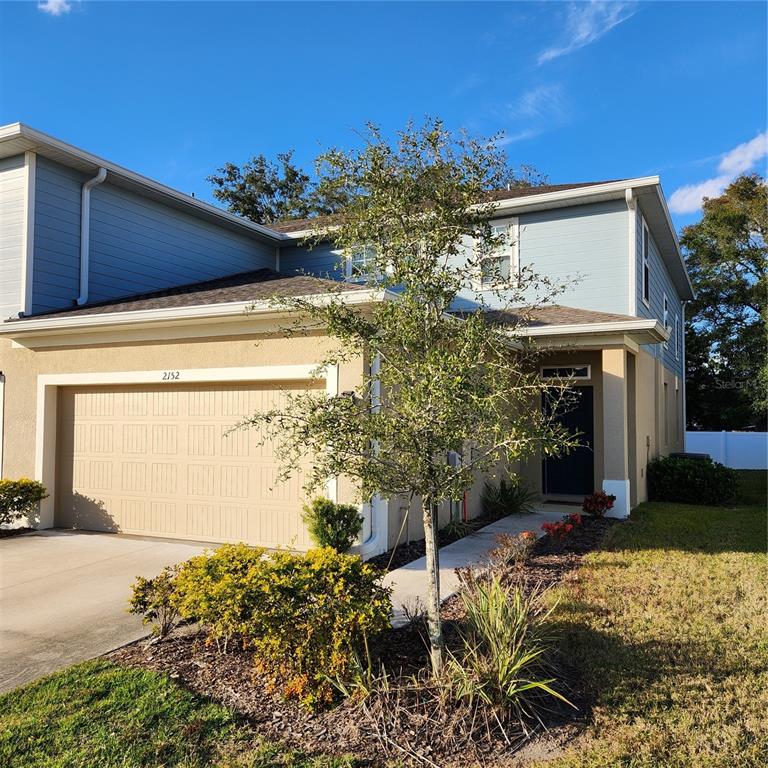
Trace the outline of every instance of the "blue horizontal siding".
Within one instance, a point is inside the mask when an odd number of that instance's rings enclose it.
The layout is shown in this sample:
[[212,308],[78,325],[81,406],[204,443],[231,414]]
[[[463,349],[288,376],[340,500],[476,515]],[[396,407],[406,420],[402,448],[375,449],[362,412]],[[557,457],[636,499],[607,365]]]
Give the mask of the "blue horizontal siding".
[[342,259],[340,251],[332,248],[329,243],[322,243],[311,248],[305,245],[294,246],[280,249],[280,271],[286,273],[297,271],[325,278],[340,279],[344,278],[344,270],[341,263]]
[[[627,207],[623,201],[617,200],[521,214],[517,215],[519,227],[518,249],[521,269],[530,270],[560,288],[551,299],[554,303],[584,309],[629,315],[629,256]],[[490,305],[506,305],[519,302],[513,294],[499,299],[490,291],[486,298]],[[538,298],[530,291],[521,301],[534,301]],[[469,290],[462,295],[465,300],[471,301],[473,293]]]
[[32,306],[32,313],[71,307],[79,294],[80,195],[82,183],[88,178],[79,172],[38,156],[36,167],[35,196],[35,217]]
[[[275,248],[257,240],[111,184],[108,179],[91,192],[89,301],[95,302],[215,278],[234,273],[275,266]],[[79,293],[80,198],[85,175],[44,158],[38,158],[36,185],[35,244],[33,302],[33,312],[71,307]]]
[[[669,311],[668,322],[671,326],[672,335],[666,347],[661,344],[643,346],[644,350],[661,361],[668,369],[682,376],[682,333],[682,302],[668,272],[651,232],[649,242],[650,288],[649,307],[643,300],[643,269],[642,246],[643,219],[640,212],[636,212],[637,219],[636,234],[636,259],[637,312],[638,316],[650,319],[656,319],[663,323],[663,296],[667,295]],[[675,353],[675,318],[677,318],[677,357]]]

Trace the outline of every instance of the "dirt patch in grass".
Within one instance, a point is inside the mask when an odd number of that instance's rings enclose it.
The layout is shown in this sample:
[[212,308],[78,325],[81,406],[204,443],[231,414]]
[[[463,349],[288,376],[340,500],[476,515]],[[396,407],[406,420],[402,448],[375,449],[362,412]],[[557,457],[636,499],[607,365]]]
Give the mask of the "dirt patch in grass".
[[[394,759],[414,765],[464,766],[472,764],[502,766],[516,764],[515,752],[525,743],[530,750],[530,738],[507,744],[499,735],[473,746],[474,754],[468,755],[466,747],[456,750],[457,740],[450,735],[461,732],[463,711],[458,707],[437,723],[425,702],[424,691],[404,701],[384,734],[371,715],[374,706],[391,706],[382,702],[347,699],[332,710],[313,714],[269,691],[254,669],[251,652],[240,650],[220,651],[201,633],[178,635],[160,643],[147,645],[143,640],[110,653],[108,659],[127,667],[138,667],[168,674],[187,688],[223,704],[245,717],[261,737],[312,754],[352,754],[377,766]],[[552,541],[548,536],[538,541],[525,571],[525,582],[555,585],[568,577],[585,553],[598,546],[607,529],[616,521],[588,519],[563,541]],[[374,659],[381,661],[392,679],[424,675],[429,660],[419,624],[390,631],[372,650]],[[535,730],[538,754],[561,749],[561,743],[572,734],[573,711],[560,706],[552,711],[549,723],[553,730],[541,736],[542,729]],[[457,642],[456,624],[464,616],[460,600],[454,596],[443,605],[447,643]],[[582,700],[581,692],[568,690],[572,699]],[[569,669],[565,674],[568,679],[575,678]]]

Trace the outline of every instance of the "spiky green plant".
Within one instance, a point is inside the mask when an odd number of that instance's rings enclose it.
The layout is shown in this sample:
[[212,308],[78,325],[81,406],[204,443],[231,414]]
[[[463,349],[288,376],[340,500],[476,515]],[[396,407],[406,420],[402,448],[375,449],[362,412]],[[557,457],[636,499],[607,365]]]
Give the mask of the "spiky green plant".
[[496,483],[490,481],[485,483],[481,497],[481,501],[484,514],[493,518],[499,518],[511,514],[518,514],[530,512],[536,498],[536,494],[525,486],[518,478],[502,478]]
[[541,587],[525,592],[519,585],[505,585],[497,574],[492,574],[486,578],[471,571],[461,573],[461,598],[466,614],[462,631],[462,648],[450,655],[447,673],[454,696],[473,705],[479,703],[488,707],[499,721],[514,719],[522,724],[539,718],[539,713],[549,697],[570,704],[566,698],[551,686],[557,681],[547,657],[552,643],[546,631],[546,622],[554,606],[547,607]]

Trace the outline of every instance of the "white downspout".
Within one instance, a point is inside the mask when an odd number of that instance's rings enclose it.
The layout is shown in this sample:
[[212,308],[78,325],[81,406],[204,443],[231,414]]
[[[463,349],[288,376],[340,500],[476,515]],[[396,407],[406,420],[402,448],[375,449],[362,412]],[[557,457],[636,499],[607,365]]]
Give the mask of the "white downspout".
[[90,246],[89,242],[90,228],[90,201],[91,189],[105,181],[107,174],[107,170],[101,166],[96,176],[84,183],[82,187],[81,198],[80,254],[80,276],[79,295],[76,300],[77,305],[83,305],[88,301],[89,289],[89,256]]
[[[377,493],[368,506],[371,523],[371,529],[368,538],[362,542],[359,548],[359,553],[362,559],[379,554],[387,550],[388,540],[388,523],[389,507],[388,500],[381,498]],[[371,363],[371,374],[374,378],[371,396],[371,410],[375,413],[381,409],[381,385],[378,375],[380,370],[381,360],[380,354],[376,353]],[[373,450],[378,451],[378,445],[374,445]]]

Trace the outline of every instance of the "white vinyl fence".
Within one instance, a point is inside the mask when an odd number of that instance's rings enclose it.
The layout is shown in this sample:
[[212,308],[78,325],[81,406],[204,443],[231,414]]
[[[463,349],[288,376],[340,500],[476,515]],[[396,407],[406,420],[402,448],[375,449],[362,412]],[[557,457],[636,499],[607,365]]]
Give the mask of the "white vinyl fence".
[[709,454],[712,459],[725,465],[737,469],[768,469],[768,432],[694,432],[686,431],[686,437],[685,448],[686,452]]

